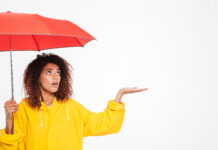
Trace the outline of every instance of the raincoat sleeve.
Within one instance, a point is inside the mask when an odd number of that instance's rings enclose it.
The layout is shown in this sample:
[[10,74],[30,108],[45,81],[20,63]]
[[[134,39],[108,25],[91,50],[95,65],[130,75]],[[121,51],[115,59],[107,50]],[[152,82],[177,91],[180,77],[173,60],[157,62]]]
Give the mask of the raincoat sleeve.
[[18,110],[15,114],[14,112],[14,134],[6,134],[5,132],[5,128],[0,130],[0,150],[26,150],[24,149],[24,145],[23,138],[24,140],[23,126],[23,121],[21,115],[21,113],[23,108],[19,103]]
[[107,108],[105,108],[103,112],[95,113],[90,111],[83,107],[83,115],[84,117],[83,121],[84,129],[83,136],[85,137],[90,136],[94,136],[105,135],[119,132],[121,128],[124,118],[125,109],[124,105],[125,106],[123,102],[119,103],[117,103],[113,100],[109,100],[111,101],[108,101]]

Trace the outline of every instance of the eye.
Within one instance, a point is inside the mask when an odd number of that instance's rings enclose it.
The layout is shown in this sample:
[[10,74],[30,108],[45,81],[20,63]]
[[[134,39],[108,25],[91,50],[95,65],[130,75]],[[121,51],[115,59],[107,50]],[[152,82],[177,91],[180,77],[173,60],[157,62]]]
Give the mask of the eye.
[[51,71],[49,70],[45,72],[47,73],[45,74],[51,74]]
[[57,71],[57,74],[60,75],[62,73],[59,71]]

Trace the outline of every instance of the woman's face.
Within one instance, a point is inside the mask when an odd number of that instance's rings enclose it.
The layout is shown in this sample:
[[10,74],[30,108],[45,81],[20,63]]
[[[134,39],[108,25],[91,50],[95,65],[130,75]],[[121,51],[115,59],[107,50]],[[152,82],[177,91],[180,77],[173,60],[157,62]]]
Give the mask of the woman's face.
[[55,64],[51,63],[47,63],[49,64],[45,65],[43,69],[40,74],[39,83],[40,88],[42,92],[52,93],[53,94],[58,91],[59,86],[61,78],[61,73],[59,67]]

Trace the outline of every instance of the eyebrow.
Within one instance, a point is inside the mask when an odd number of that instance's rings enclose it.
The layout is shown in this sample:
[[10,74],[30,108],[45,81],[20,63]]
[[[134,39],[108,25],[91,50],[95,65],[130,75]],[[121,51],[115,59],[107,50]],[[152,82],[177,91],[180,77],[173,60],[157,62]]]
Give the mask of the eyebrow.
[[56,69],[48,68],[45,70],[59,70],[60,72],[60,69]]

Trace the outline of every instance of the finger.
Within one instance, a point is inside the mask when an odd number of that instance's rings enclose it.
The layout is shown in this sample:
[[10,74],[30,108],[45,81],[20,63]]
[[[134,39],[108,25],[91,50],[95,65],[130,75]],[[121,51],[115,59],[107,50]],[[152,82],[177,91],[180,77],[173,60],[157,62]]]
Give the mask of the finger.
[[135,91],[137,92],[141,92],[142,91],[149,90],[147,88],[145,89],[139,89]]
[[19,110],[15,108],[11,108],[6,111],[8,112],[14,112],[15,110]]
[[18,106],[14,105],[10,106],[6,107],[8,108],[18,108]]
[[19,109],[16,108],[10,108],[8,112],[15,112]]
[[18,105],[7,105],[5,108],[5,109],[12,108],[18,108]]
[[19,108],[15,106],[13,106],[10,108],[17,109]]
[[19,105],[16,103],[8,103],[10,104],[5,104],[8,105]]
[[14,100],[10,101],[10,104],[16,104],[18,103]]
[[13,109],[12,111],[11,109],[11,113],[14,113],[18,110]]
[[5,112],[9,113],[7,114],[12,113],[18,111],[15,109],[11,109]]
[[18,107],[18,104],[9,104],[11,105],[6,105],[9,107]]
[[139,88],[136,90],[148,90],[148,88]]
[[5,105],[17,104],[18,105],[16,102],[7,102],[9,103],[5,103]]
[[5,111],[9,111],[13,109],[18,109],[18,107],[9,107],[5,109],[7,110]]
[[16,102],[12,101],[8,101],[4,104],[6,105],[15,104],[18,104]]
[[149,89],[147,88],[143,88],[145,89],[133,89],[126,93],[132,93],[144,91]]

